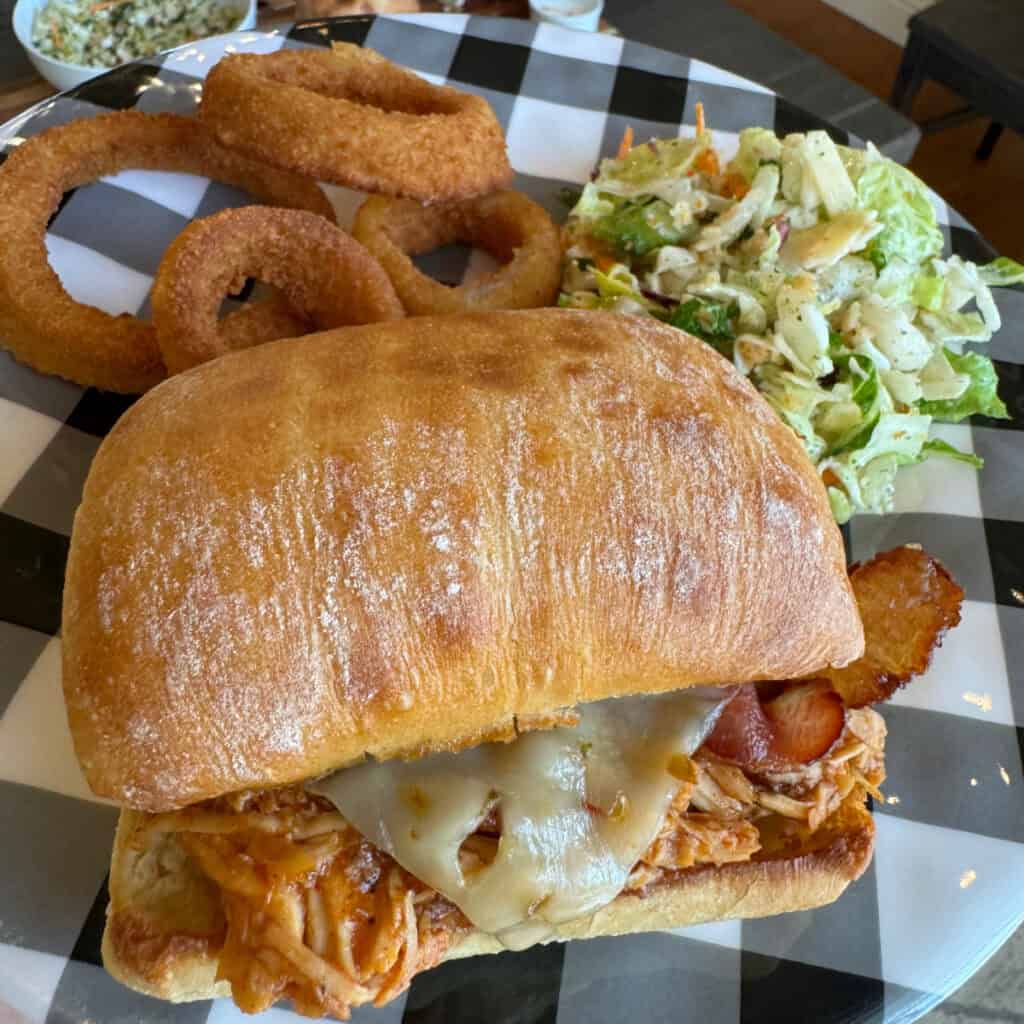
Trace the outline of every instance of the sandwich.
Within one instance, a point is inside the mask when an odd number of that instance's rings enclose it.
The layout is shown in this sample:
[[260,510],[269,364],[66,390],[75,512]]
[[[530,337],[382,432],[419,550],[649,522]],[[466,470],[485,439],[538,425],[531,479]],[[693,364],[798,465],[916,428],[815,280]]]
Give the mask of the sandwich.
[[287,998],[302,1013],[346,1018],[355,1005],[385,1003],[442,960],[554,942],[816,907],[836,899],[870,861],[874,828],[865,802],[883,780],[884,722],[871,706],[924,669],[943,632],[958,621],[961,591],[935,559],[907,546],[849,571],[824,488],[796,437],[734,368],[704,343],[655,321],[582,311],[542,310],[412,319],[333,331],[229,355],[163,382],[126,412],[96,454],[73,529],[63,607],[63,684],[74,746],[90,787],[123,807],[115,838],[103,954],[107,970],[130,987],[172,1002],[228,995],[251,1013]]

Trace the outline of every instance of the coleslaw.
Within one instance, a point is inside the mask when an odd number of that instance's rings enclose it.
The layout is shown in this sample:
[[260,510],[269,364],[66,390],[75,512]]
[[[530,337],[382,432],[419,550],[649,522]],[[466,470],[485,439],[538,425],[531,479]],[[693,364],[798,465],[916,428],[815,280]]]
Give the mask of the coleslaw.
[[32,29],[32,43],[46,56],[80,65],[100,67],[110,67],[178,46],[189,41],[229,31],[239,26],[245,14],[243,7],[212,0],[50,0],[36,12]]
[[942,257],[943,237],[926,186],[907,169],[882,156],[870,143],[865,151],[837,145],[821,130],[779,138],[764,127],[741,131],[737,155],[723,168],[700,114],[696,136],[630,146],[629,133],[617,158],[604,160],[573,206],[566,228],[566,258],[559,305],[653,316],[704,339],[746,375],[799,437],[824,480],[836,520],[844,522],[855,512],[891,512],[898,467],[938,455],[981,466],[981,460],[928,435],[932,421],[957,422],[973,414],[1006,418],[991,359],[963,348],[966,342],[988,342],[1001,323],[990,287],[1024,282],[1024,266],[1004,257],[980,267],[956,256]]

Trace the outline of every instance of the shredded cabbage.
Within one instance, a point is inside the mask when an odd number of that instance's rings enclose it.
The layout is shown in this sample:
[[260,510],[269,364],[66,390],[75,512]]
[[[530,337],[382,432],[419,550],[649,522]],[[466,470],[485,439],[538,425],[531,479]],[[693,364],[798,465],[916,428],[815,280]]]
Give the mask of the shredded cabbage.
[[943,238],[927,188],[916,177],[869,146],[861,151],[838,145],[823,131],[779,137],[765,127],[742,130],[736,156],[720,171],[710,133],[637,145],[620,159],[603,160],[595,177],[582,191],[567,223],[568,250],[560,304],[654,316],[703,339],[747,375],[798,437],[822,476],[835,518],[841,522],[858,512],[889,512],[898,468],[934,455],[980,465],[978,458],[928,436],[932,420],[955,422],[972,415],[1006,417],[992,360],[976,352],[960,352],[964,342],[987,343],[1001,323],[990,287],[1024,284],[1024,265],[1003,257],[981,267],[955,256],[942,257]]
[[978,270],[984,283],[990,286],[1007,286],[1024,283],[1024,265],[1007,257],[999,257]]
[[971,352],[960,354],[945,349],[944,354],[953,371],[968,377],[968,384],[958,397],[944,400],[921,402],[920,410],[940,421],[956,423],[971,415],[982,415],[994,418],[1009,418],[1006,407],[997,394],[998,378],[991,360],[977,353]]
[[859,208],[876,211],[884,228],[869,246],[869,257],[881,268],[896,257],[917,266],[942,252],[943,236],[937,224],[935,211],[925,185],[908,170],[892,161],[880,158],[865,165],[856,183]]
[[760,127],[751,127],[742,130],[739,136],[738,151],[728,166],[728,170],[740,175],[748,181],[753,181],[758,169],[765,163],[780,163],[782,146],[774,132]]

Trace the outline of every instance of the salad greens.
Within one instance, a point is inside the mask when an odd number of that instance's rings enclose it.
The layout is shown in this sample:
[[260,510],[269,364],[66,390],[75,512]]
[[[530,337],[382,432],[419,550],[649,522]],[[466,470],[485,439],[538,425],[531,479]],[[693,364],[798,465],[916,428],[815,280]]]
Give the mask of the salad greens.
[[181,45],[192,40],[230,31],[239,25],[244,15],[242,7],[211,0],[67,0],[49,0],[35,15],[32,28],[32,43],[46,56],[67,62],[94,67],[110,67]]
[[706,341],[748,377],[800,439],[824,479],[836,519],[843,522],[856,512],[890,512],[898,467],[933,457],[954,458],[980,468],[981,460],[928,435],[933,420],[956,423],[971,415],[1006,417],[992,360],[962,348],[965,342],[988,342],[1001,323],[990,287],[1024,283],[1024,265],[1003,257],[983,267],[943,253],[943,238],[927,188],[911,172],[884,157],[872,146],[860,151],[837,145],[821,130],[779,138],[764,127],[741,131],[738,152],[723,169],[709,132],[700,128],[693,138],[654,140],[603,162],[574,204],[567,227],[568,247],[559,305],[603,309],[658,318]]

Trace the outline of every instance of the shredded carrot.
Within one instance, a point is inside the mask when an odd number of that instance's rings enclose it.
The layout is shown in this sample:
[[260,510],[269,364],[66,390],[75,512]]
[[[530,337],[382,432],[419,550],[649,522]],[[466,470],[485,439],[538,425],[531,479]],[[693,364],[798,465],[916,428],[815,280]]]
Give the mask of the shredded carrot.
[[707,175],[717,175],[720,171],[720,166],[716,150],[709,148],[701,152],[694,162],[694,167],[699,171]]
[[750,185],[742,174],[732,171],[726,175],[722,190],[728,196],[739,199],[746,195],[749,190]]
[[104,2],[94,3],[90,8],[90,12],[94,14],[106,9],[119,6],[128,0],[104,0]]
[[612,257],[605,255],[601,255],[595,258],[595,264],[602,273],[606,273],[614,266],[616,261]]
[[701,134],[706,131],[706,127],[703,103],[698,101],[695,106],[696,126],[696,130],[697,134]]
[[619,145],[617,153],[617,159],[623,159],[629,152],[633,145],[633,130],[631,126],[627,125]]

